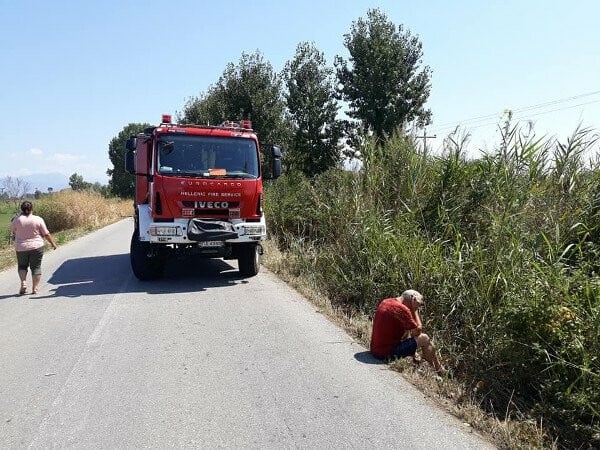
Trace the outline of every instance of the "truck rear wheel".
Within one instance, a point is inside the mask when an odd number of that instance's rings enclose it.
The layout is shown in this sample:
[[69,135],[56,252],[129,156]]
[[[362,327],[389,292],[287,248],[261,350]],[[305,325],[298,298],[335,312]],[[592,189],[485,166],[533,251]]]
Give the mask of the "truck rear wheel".
[[239,269],[240,274],[244,276],[254,276],[258,274],[260,267],[260,251],[259,246],[254,244],[245,245],[239,249],[238,263]]
[[157,279],[161,276],[164,268],[164,259],[158,255],[153,255],[151,245],[149,242],[143,242],[139,240],[139,235],[137,231],[135,231],[132,236],[130,250],[130,260],[132,269],[134,274],[139,280],[146,281]]

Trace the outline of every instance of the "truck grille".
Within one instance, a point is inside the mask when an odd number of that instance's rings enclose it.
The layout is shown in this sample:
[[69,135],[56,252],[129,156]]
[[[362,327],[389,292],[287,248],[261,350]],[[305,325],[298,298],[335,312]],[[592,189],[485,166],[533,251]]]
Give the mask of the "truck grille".
[[183,208],[188,208],[194,210],[193,217],[221,217],[225,218],[230,217],[230,209],[239,209],[239,202],[226,202],[228,207],[224,208],[197,207],[199,203],[218,203],[220,207],[222,202],[202,202],[186,201],[182,201],[181,204]]

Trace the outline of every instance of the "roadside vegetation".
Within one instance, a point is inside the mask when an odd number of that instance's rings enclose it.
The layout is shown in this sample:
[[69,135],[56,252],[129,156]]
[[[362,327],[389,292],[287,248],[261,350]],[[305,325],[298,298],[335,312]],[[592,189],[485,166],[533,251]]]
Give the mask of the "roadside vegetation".
[[[411,287],[425,294],[425,328],[434,338],[443,358],[456,377],[433,389],[463,418],[496,438],[502,447],[542,447],[591,448],[600,446],[600,201],[600,160],[590,160],[589,151],[598,137],[590,130],[577,130],[565,143],[538,140],[507,122],[502,130],[504,138],[496,151],[473,161],[465,157],[464,139],[450,135],[442,155],[432,155],[420,149],[412,138],[396,135],[380,146],[371,140],[362,146],[363,168],[359,173],[332,169],[310,179],[296,171],[267,186],[265,204],[272,240],[281,253],[278,258],[267,263],[278,273],[313,292],[367,346],[370,336],[370,319],[379,301]],[[395,365],[419,385],[432,376],[423,377],[409,365],[401,362]],[[474,419],[473,405],[488,413],[488,419]]]
[[[131,200],[125,200],[117,198],[107,198],[92,190],[82,191],[66,190],[52,194],[46,195],[38,199],[32,199],[34,207],[33,213],[42,217],[59,245],[81,235],[109,224],[131,215],[133,209]],[[19,211],[20,200],[7,200],[0,203],[0,270],[4,269],[15,264],[14,249],[8,229],[11,220]]]
[[[217,81],[189,99],[177,115],[180,123],[215,124],[227,120],[250,120],[262,142],[281,146],[286,151],[282,162],[287,175],[266,187],[265,208],[272,237],[267,265],[321,303],[362,342],[368,345],[371,317],[379,300],[411,287],[426,294],[426,324],[456,378],[433,389],[453,406],[455,413],[497,439],[501,447],[600,447],[600,371],[599,367],[600,341],[600,188],[599,161],[588,154],[597,139],[592,131],[578,129],[567,142],[535,140],[531,129],[522,131],[507,118],[497,150],[476,160],[466,158],[465,135],[449,135],[442,155],[432,155],[418,148],[412,137],[430,124],[434,113],[426,106],[431,90],[431,69],[424,63],[421,39],[402,25],[393,24],[380,9],[372,9],[352,23],[342,39],[348,54],[336,56],[331,67],[314,42],[302,42],[279,74],[260,52],[243,53],[238,63],[228,63]],[[108,171],[110,193],[123,197],[133,195],[133,180],[124,170],[125,139],[143,130],[148,124],[130,123],[110,142],[109,155],[114,167]],[[400,362],[393,365],[422,387],[429,378]],[[342,171],[340,166],[357,155],[362,168],[359,172]],[[465,412],[487,411],[487,415],[471,421]]]

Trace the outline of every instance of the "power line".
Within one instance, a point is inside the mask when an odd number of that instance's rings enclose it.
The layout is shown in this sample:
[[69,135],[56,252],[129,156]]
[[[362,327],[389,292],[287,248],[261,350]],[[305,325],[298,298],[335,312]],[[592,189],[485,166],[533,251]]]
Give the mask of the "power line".
[[[533,117],[545,114],[547,114],[559,111],[571,109],[591,104],[600,103],[600,100],[594,100],[596,101],[587,102],[579,104],[547,111],[540,112],[538,113],[518,116],[513,118],[516,120],[521,120],[526,118]],[[494,122],[488,124],[476,126],[477,127],[472,127],[473,129],[478,128],[485,126],[494,125],[498,122]]]
[[[542,107],[565,102],[593,95],[599,94],[600,91],[595,91],[587,93],[573,96],[550,101],[533,105],[512,109],[513,113],[517,113],[528,110],[540,108]],[[499,115],[496,113],[487,115],[459,121],[460,124],[472,121],[479,121],[485,119],[493,118]],[[458,122],[453,122],[455,121],[437,125],[440,127],[444,127],[447,125],[454,125]]]
[[[600,99],[592,101],[564,107],[528,114],[522,114],[532,108],[517,110],[512,111],[517,115],[513,115],[513,119],[517,120],[551,113],[576,108],[582,106],[599,103]],[[491,125],[496,125],[500,119],[500,115],[493,115],[489,116],[486,116],[485,119],[495,118],[495,121],[480,124],[477,122],[484,122],[486,121],[481,119],[471,125],[467,124],[463,121],[463,122],[454,123],[454,125],[437,128],[433,128],[438,132],[442,132],[447,130],[451,130],[457,127],[462,126],[469,129],[475,129]]]
[[[599,94],[600,90],[549,101],[533,105],[512,109],[513,114],[517,114],[528,111],[546,107],[590,96]],[[472,121],[474,126],[479,122],[486,121],[493,118],[497,120],[501,114],[496,113],[453,122],[447,122],[434,127],[434,130],[439,131],[456,128],[458,126],[466,126]],[[545,111],[530,115],[533,116],[558,111],[597,102],[596,100],[592,102],[586,103],[569,107],[561,108],[550,111]],[[488,123],[484,124],[472,127],[473,128],[490,125]]]

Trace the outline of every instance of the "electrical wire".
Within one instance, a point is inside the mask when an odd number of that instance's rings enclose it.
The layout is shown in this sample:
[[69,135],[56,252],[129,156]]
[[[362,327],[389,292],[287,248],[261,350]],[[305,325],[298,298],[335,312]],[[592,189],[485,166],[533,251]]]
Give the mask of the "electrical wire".
[[[600,94],[600,90],[586,93],[564,98],[554,100],[510,110],[513,114],[513,118],[517,120],[526,116],[532,117],[586,105],[600,102],[600,100],[596,100],[571,106],[544,111],[526,115],[521,113],[571,101],[582,98]],[[461,126],[466,128],[473,129],[497,124],[503,114],[495,113],[455,122],[449,122],[432,127],[432,133],[442,132],[454,129]],[[493,118],[494,122],[487,122]]]

